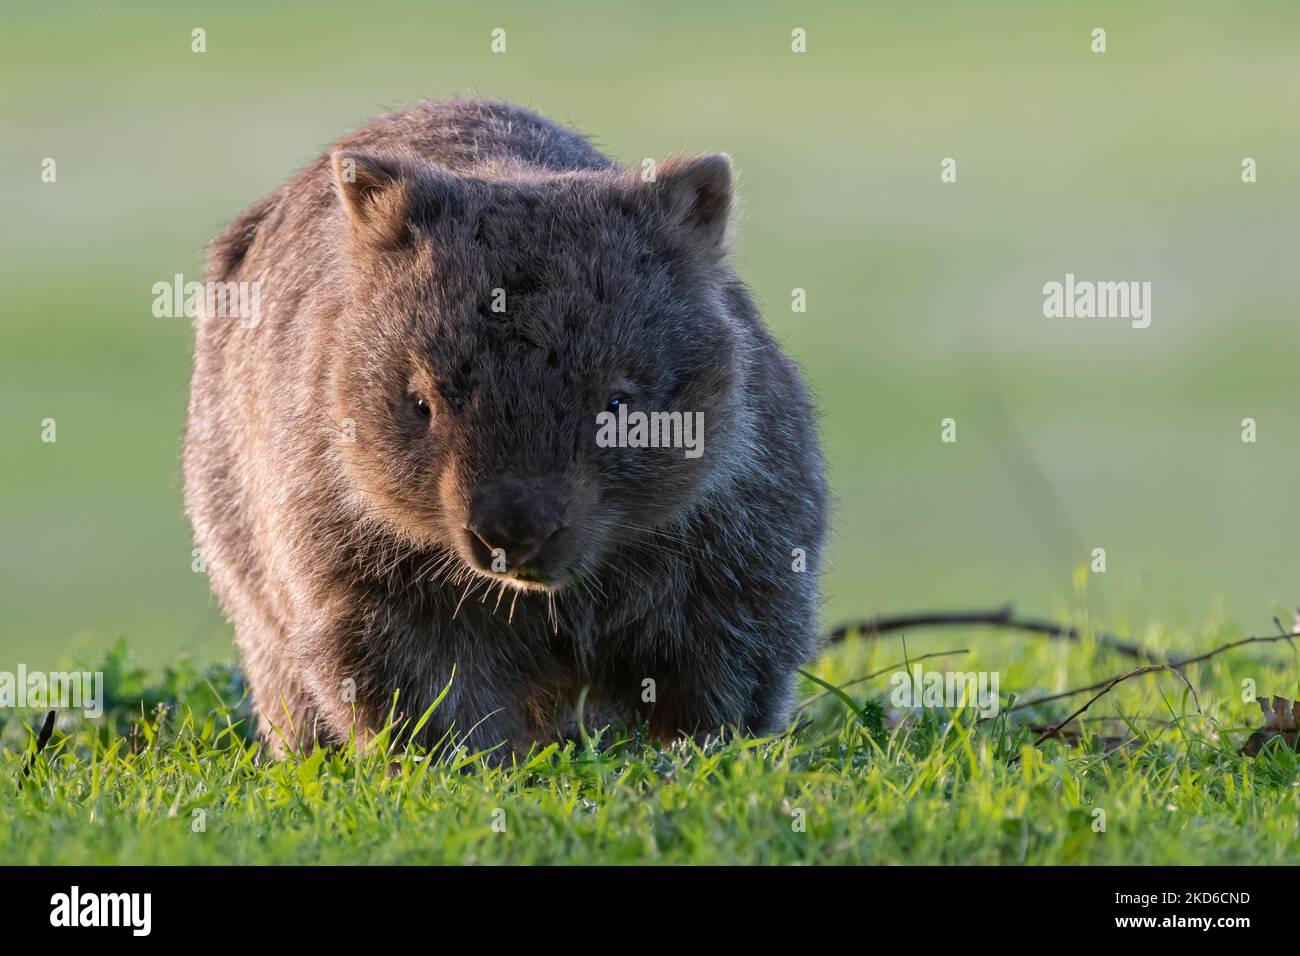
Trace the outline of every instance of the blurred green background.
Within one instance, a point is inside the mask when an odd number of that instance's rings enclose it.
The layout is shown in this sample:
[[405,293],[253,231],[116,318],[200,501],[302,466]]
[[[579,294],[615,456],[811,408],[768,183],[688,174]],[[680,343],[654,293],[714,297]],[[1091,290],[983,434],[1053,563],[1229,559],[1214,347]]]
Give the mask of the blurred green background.
[[[826,618],[1015,602],[1023,612],[1063,615],[1084,611],[1118,629],[1229,618],[1256,632],[1300,601],[1297,275],[1300,249],[1300,7],[1293,3],[947,3],[319,4],[66,4],[9,8],[0,42],[0,449],[0,668],[40,667],[126,634],[142,659],[231,655],[230,635],[192,562],[177,468],[191,354],[188,321],[152,317],[153,282],[201,276],[201,248],[229,219],[358,122],[418,98],[473,93],[510,98],[577,126],[623,163],[680,149],[731,152],[742,178],[739,267],[772,325],[818,390],[837,506],[826,586]],[[1083,279],[1152,281],[1153,325],[1138,331],[1123,321],[1044,319],[1041,286],[1072,272]],[[1106,575],[1078,575],[1094,546],[1108,550]],[[1108,53],[1089,52],[1091,28],[1107,29]],[[958,182],[940,183],[942,158],[957,158]],[[939,442],[943,417],[957,419],[957,444]],[[1257,419],[1259,443],[1242,444],[1240,421]],[[489,52],[492,28],[507,29],[507,53]],[[1240,162],[1255,157],[1260,181],[1242,184]],[[790,52],[792,28],[807,30],[808,53]],[[808,312],[790,311],[794,287],[807,289]],[[207,53],[190,52],[193,28],[206,29]],[[57,183],[40,181],[43,158],[57,160]],[[57,443],[40,441],[44,418],[57,420]]]

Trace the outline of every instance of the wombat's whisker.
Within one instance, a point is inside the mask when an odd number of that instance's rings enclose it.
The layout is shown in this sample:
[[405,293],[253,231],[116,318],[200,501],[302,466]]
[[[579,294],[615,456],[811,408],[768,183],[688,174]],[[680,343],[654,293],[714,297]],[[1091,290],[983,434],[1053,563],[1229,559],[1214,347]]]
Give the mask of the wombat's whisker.
[[611,521],[610,525],[641,534],[657,535],[683,545],[691,545],[692,541],[683,533],[675,533],[665,528],[635,525],[630,523]]
[[427,571],[428,581],[437,582],[442,574],[459,562],[459,557],[453,549],[439,549],[422,567],[421,571],[417,573],[414,583],[418,585],[425,579],[426,569],[433,565],[432,571]]
[[582,571],[579,576],[579,583],[586,593],[592,600],[594,604],[598,597],[602,600],[608,600],[608,595],[599,583],[595,574],[593,571]]
[[652,572],[643,564],[624,552],[629,549],[624,549],[618,558],[607,562],[607,567],[611,567],[612,569],[630,579],[633,577],[630,573],[627,568],[622,566],[625,563],[629,564],[644,576],[649,577],[653,577]]
[[[662,529],[643,527],[615,521],[611,521],[609,526],[631,531],[638,534],[653,535],[659,535],[663,537],[669,542],[685,549],[700,557],[707,557],[706,552],[701,548],[693,544],[684,537],[675,535]],[[660,548],[666,553],[676,553],[669,550],[668,545],[659,542],[647,540],[633,540],[623,543],[628,547]]]
[[666,545],[653,542],[635,541],[627,543],[623,547],[628,551],[641,553],[646,557],[657,561],[667,557],[678,560],[689,560],[689,556]]
[[471,579],[466,585],[466,587],[452,615],[452,620],[455,620],[461,606],[473,587],[475,586],[476,582],[472,577]]
[[328,425],[330,431],[340,434],[346,434],[347,430],[342,424],[333,420],[333,419],[323,407],[317,404],[312,406],[312,410],[319,414],[324,423]]

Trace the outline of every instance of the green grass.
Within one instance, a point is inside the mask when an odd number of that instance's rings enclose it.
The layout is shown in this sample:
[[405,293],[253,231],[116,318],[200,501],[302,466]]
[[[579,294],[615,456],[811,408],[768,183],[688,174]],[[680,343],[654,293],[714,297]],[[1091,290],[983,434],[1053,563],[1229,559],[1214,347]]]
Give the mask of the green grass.
[[[120,644],[104,663],[108,709],[103,719],[61,726],[25,778],[21,770],[34,742],[30,725],[13,718],[0,728],[0,785],[18,788],[0,804],[0,841],[12,863],[128,863],[1067,863],[1283,863],[1297,854],[1300,764],[1294,753],[1273,743],[1253,761],[1236,752],[1260,714],[1240,694],[1243,678],[1254,678],[1261,694],[1294,694],[1296,663],[1284,647],[1250,646],[1188,669],[1205,713],[1198,715],[1182,683],[1168,674],[1138,678],[1095,704],[1089,715],[1123,718],[1133,742],[1113,751],[1091,722],[1081,742],[1034,745],[1030,724],[1060,719],[1085,698],[977,722],[970,710],[923,710],[902,722],[888,720],[888,676],[849,688],[853,707],[829,693],[794,731],[771,739],[663,747],[610,731],[563,747],[547,746],[505,768],[446,745],[428,755],[399,752],[382,736],[371,746],[270,761],[249,738],[244,686],[232,666],[180,664],[154,675],[133,664]],[[1061,689],[1124,670],[1132,663],[1089,643],[1071,645],[975,630],[907,638],[907,656],[970,646],[971,654],[926,660],[926,669],[999,669],[1003,697]],[[853,637],[812,669],[819,678],[836,684],[903,660],[903,643],[896,637],[869,643]],[[1192,642],[1155,632],[1143,638],[1201,650],[1241,636],[1221,627]],[[1097,809],[1105,812],[1105,832],[1094,831]]]

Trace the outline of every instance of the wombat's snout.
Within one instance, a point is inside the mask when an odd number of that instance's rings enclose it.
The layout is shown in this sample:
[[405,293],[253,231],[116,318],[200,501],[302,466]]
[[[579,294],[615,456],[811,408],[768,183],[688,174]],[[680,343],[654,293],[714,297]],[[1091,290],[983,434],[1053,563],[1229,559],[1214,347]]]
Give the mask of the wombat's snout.
[[471,496],[466,528],[468,545],[481,570],[499,573],[527,566],[545,570],[551,547],[563,525],[564,507],[557,495],[542,483],[517,480],[500,480],[480,487]]

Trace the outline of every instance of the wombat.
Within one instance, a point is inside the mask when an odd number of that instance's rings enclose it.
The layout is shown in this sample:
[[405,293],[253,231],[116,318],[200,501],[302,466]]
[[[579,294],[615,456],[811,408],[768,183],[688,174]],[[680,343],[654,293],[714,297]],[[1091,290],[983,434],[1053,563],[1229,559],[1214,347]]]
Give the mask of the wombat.
[[369,737],[393,718],[412,727],[446,690],[414,740],[428,744],[447,738],[501,755],[611,724],[639,728],[653,739],[781,731],[791,718],[796,667],[817,653],[818,569],[826,531],[826,487],[810,398],[793,363],[781,352],[726,258],[733,201],[731,162],[725,155],[677,156],[631,169],[616,166],[580,135],[516,105],[475,99],[424,103],[364,125],[240,216],[209,247],[207,281],[258,283],[262,311],[256,323],[199,315],[184,456],[187,509],[216,594],[234,625],[264,735],[278,752]]

